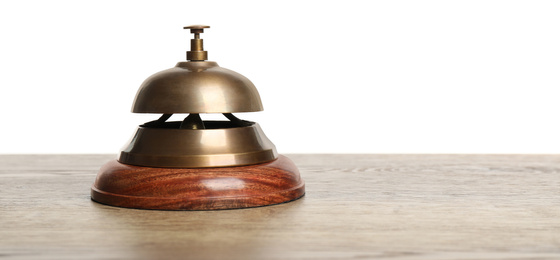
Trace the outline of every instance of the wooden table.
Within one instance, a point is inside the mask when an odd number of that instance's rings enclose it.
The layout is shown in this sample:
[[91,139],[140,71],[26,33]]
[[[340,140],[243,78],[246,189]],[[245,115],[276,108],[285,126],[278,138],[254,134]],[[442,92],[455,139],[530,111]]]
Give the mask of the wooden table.
[[291,203],[251,209],[212,211],[160,211],[117,208],[98,204],[90,200],[90,187],[100,166],[115,155],[0,155],[0,259],[303,259],[560,259],[560,155],[289,155],[299,167],[306,184],[307,195],[302,199]]

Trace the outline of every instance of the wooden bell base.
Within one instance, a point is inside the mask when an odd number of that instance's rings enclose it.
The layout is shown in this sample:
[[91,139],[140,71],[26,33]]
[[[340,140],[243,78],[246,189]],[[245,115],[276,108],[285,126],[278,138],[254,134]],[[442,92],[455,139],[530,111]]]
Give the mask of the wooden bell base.
[[245,166],[217,168],[160,168],[144,167],[122,164],[115,160],[107,163],[102,167],[91,190],[91,199],[97,202],[113,206],[142,209],[173,210],[207,210],[230,209],[254,207],[278,204],[295,200],[303,196],[305,192],[304,183],[297,168],[289,158],[280,154],[278,159],[267,163]]

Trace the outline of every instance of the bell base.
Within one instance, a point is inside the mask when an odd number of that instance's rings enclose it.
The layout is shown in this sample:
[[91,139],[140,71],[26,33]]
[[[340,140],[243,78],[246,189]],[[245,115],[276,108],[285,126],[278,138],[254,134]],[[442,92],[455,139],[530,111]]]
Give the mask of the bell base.
[[142,209],[171,210],[213,210],[257,207],[284,203],[301,198],[305,192],[304,183],[297,168],[289,158],[279,154],[278,159],[270,162],[248,166],[213,168],[159,168],[135,166],[120,163],[116,160],[106,163],[101,169],[91,190],[91,199],[102,204],[120,207]]

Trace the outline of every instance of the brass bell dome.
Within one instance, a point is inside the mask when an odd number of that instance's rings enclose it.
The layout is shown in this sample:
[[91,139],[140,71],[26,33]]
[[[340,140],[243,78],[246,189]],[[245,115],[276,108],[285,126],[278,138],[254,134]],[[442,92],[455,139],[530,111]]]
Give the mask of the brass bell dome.
[[183,27],[190,30],[195,35],[191,42],[191,50],[187,52],[187,62],[180,62],[173,68],[159,72],[146,79],[138,91],[133,105],[132,112],[137,113],[161,113],[165,114],[180,113],[225,113],[262,111],[263,109],[259,93],[251,81],[242,75],[231,70],[219,67],[216,62],[207,61],[207,51],[203,51],[203,40],[200,36],[208,26],[200,25]]
[[251,81],[239,73],[220,67],[216,62],[204,61],[193,61],[189,62],[180,62],[173,68],[159,72],[146,79],[139,89],[134,102],[132,112],[137,113],[160,113],[164,114],[177,113],[219,113],[252,112],[262,111],[263,107],[258,91]]

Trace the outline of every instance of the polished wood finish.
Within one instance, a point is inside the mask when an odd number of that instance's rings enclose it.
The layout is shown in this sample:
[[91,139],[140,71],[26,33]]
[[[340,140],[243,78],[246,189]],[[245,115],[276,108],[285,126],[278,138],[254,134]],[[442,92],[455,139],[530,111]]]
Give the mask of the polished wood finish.
[[208,168],[158,168],[134,166],[120,163],[115,160],[106,163],[101,169],[92,188],[92,199],[101,203],[120,207],[145,209],[182,210],[211,210],[244,208],[270,205],[288,202],[299,198],[305,194],[304,183],[297,168],[289,158],[280,155],[278,159],[267,163],[236,167]]
[[536,259],[541,260],[560,259],[560,155],[290,155],[306,183],[306,196],[294,202],[265,207],[234,210],[204,211],[163,211],[130,209],[107,206],[90,201],[90,187],[103,163],[115,159],[115,155],[0,155],[0,259],[321,259],[405,259],[409,260],[444,259]]

